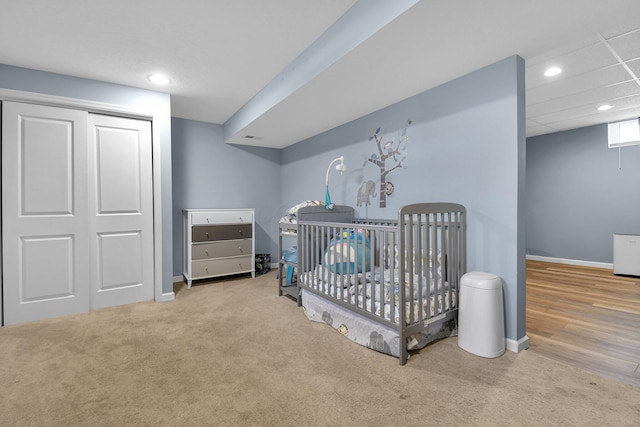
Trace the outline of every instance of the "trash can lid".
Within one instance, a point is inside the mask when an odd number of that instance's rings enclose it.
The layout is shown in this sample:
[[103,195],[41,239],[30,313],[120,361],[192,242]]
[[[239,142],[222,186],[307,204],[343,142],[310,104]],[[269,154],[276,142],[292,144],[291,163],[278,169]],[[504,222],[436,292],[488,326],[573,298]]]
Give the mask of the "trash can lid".
[[500,288],[502,287],[502,282],[499,276],[491,273],[474,271],[464,274],[461,279],[461,286],[464,286],[490,290]]

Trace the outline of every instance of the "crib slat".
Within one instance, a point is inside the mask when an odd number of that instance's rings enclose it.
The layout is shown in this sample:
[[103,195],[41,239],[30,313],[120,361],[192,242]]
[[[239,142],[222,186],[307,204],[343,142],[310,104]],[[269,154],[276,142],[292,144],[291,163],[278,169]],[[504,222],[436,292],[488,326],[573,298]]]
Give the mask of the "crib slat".
[[[367,274],[369,274],[371,285],[371,298],[369,302],[369,313],[375,313],[375,291],[376,287],[375,274],[375,260],[377,252],[375,248],[378,246],[379,236],[379,230],[372,230],[371,234],[369,237],[369,246],[370,250],[369,255],[369,268],[364,271],[363,274],[362,286],[366,286],[367,279],[366,281]],[[364,257],[366,257],[366,249],[365,253]],[[356,286],[359,286],[359,282]]]
[[[382,268],[381,267],[379,282],[380,282],[378,299],[377,300],[380,304],[381,310],[381,314],[384,315],[384,287],[386,278],[384,262],[388,262],[388,257],[393,258],[393,248],[389,241],[389,232],[383,231],[381,233],[383,238],[383,242],[380,246],[380,253],[379,257]],[[375,301],[372,301],[372,309],[375,313]],[[386,247],[386,258],[384,251]]]
[[[351,250],[352,246],[352,234],[353,228],[339,230],[338,233],[342,234],[341,238],[345,238],[344,234],[346,233],[346,246],[343,239],[340,246],[341,250],[341,260],[343,260],[341,265],[341,269],[343,273],[341,276],[343,281],[341,285],[343,288],[345,285],[344,281],[349,282],[351,277],[354,272],[351,266],[353,264],[355,269],[357,259],[353,259],[353,254]],[[354,305],[360,307],[360,298],[356,297],[354,301]],[[346,259],[346,265],[345,267],[344,259]]]
[[[396,232],[389,232],[390,238],[389,255],[390,261],[391,259],[389,270],[389,277],[381,283],[386,284],[388,280],[390,289],[389,294],[390,313],[395,313],[395,300],[391,291],[391,286],[396,282],[395,274],[397,266],[396,261],[396,252],[398,241],[398,237]],[[384,307],[383,302],[385,302],[384,295],[384,291],[381,285],[381,315],[384,316]],[[389,320],[393,322],[393,318]]]
[[307,272],[307,264],[306,255],[307,243],[305,239],[307,227],[304,225],[298,225],[298,249],[297,247],[298,255],[298,282],[300,285],[300,280],[303,271]]
[[431,317],[431,307],[429,300],[432,293],[432,280],[434,275],[434,271],[437,271],[437,265],[434,258],[434,251],[432,247],[432,231],[433,227],[432,222],[432,214],[426,214],[425,235],[425,242],[428,267],[428,271],[426,279],[426,293],[425,297],[426,301],[426,317],[427,319]]
[[[331,283],[337,284],[339,280],[335,266],[334,262],[332,262],[330,256],[326,263],[326,266],[329,270],[330,281],[325,285],[327,286],[326,293],[330,294]],[[332,237],[336,235],[336,227],[331,227],[329,233],[327,233],[326,238],[325,247],[329,249]],[[330,267],[334,266],[334,268]],[[335,257],[335,252],[334,255]]]
[[452,280],[455,276],[455,267],[458,262],[458,255],[455,250],[455,239],[457,234],[456,219],[454,213],[449,213],[449,225],[447,231],[447,235],[449,239],[449,261],[447,264],[447,278],[449,285],[449,291],[447,294],[447,301],[448,307],[453,308],[453,292],[451,292],[453,280]]
[[[443,270],[440,279],[440,291],[438,297],[435,302],[435,306],[437,307],[436,312],[437,314],[441,314],[444,312],[445,294],[446,290],[447,268],[447,262],[445,262]],[[440,239],[442,243],[441,246],[441,257],[446,257],[448,248],[447,236],[447,232],[446,213],[440,213]]]
[[[408,293],[411,299],[412,298],[414,275],[413,276],[414,267],[414,232],[414,215],[409,215],[408,225],[406,245],[402,249],[405,259],[404,263],[405,269],[404,274],[400,276],[406,280],[408,275]],[[400,288],[399,292],[402,296],[401,303],[404,308],[405,306],[405,314],[399,318],[405,323],[412,323],[414,315],[414,304],[406,300],[407,293],[405,287],[402,286],[402,282],[400,282]],[[408,313],[406,311],[407,304],[409,302]]]

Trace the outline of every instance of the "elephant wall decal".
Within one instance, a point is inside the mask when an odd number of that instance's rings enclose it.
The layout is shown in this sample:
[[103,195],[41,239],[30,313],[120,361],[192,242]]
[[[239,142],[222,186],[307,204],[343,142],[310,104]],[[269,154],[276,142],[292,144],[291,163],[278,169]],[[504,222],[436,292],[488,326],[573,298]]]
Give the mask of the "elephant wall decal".
[[369,180],[364,182],[363,182],[361,186],[358,191],[357,198],[357,206],[365,205],[366,206],[370,205],[370,197],[377,197],[376,189],[376,185],[374,181]]

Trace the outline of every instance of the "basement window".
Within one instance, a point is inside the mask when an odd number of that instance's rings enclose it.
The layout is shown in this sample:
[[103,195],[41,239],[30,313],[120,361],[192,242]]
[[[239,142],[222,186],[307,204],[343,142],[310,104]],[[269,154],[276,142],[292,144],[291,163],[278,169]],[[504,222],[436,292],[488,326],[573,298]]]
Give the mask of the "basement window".
[[609,123],[608,128],[608,147],[611,148],[633,145],[640,145],[640,119],[636,118],[636,119],[617,122]]

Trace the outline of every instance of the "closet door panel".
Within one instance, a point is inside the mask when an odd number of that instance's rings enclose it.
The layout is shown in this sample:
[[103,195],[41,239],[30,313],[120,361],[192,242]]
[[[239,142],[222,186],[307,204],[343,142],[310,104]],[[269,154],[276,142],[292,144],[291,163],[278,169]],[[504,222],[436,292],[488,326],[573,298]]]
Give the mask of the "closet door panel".
[[73,121],[37,117],[21,116],[21,136],[18,156],[20,160],[20,195],[21,215],[68,215],[73,213],[73,154]]
[[89,278],[88,229],[86,197],[87,187],[87,112],[11,102],[4,102],[2,122],[2,232],[3,254],[3,303],[5,324],[14,324],[89,310],[89,292],[86,284]]
[[76,294],[73,269],[74,241],[73,236],[50,236],[48,237],[22,237],[20,243],[20,270],[19,275],[21,303],[31,303],[72,297]]
[[120,214],[141,214],[141,209],[141,153],[142,149],[139,132],[135,130],[121,129],[103,126],[95,126],[95,175],[97,186],[97,215]]
[[94,191],[90,193],[91,265],[92,276],[91,287],[91,307],[98,308],[119,305],[153,299],[153,212],[151,140],[151,123],[145,121],[97,115],[90,115],[89,157],[90,161],[89,182]]
[[129,233],[98,233],[99,244],[97,258],[101,261],[99,262],[100,270],[97,275],[98,281],[97,286],[98,292],[121,288],[141,286],[143,279],[142,270],[143,272],[142,260],[143,254],[142,237],[140,232],[133,232]]

